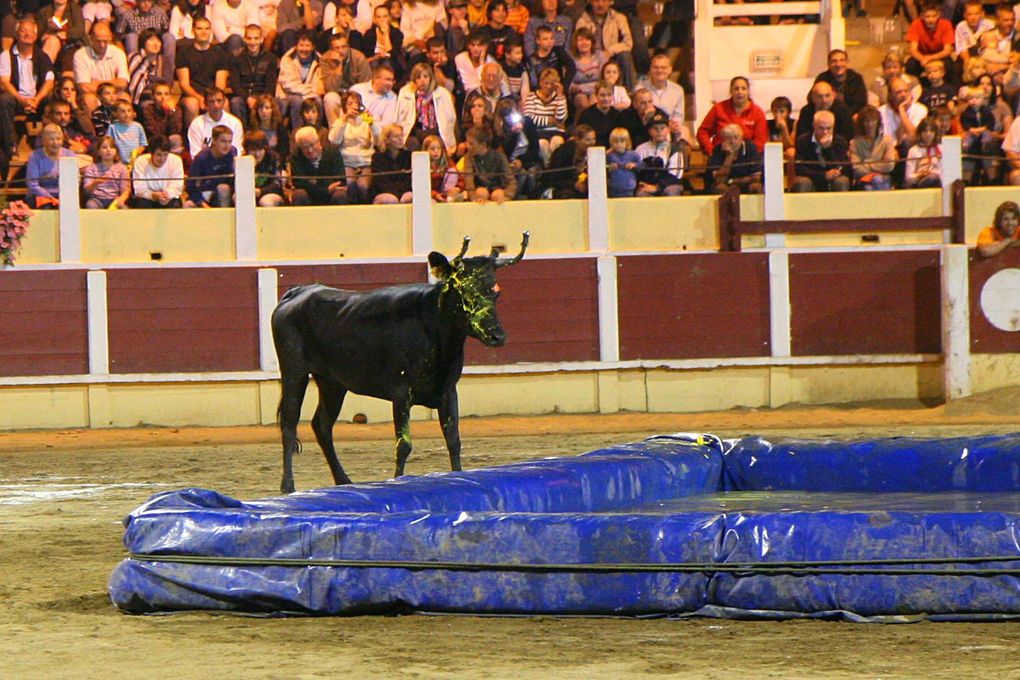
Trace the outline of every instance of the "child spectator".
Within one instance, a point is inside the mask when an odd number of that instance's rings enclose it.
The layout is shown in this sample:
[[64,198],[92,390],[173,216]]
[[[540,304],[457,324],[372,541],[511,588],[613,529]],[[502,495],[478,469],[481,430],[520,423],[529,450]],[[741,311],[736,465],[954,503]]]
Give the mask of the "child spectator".
[[754,143],[745,139],[743,127],[737,123],[729,123],[721,129],[717,142],[709,158],[706,177],[706,186],[710,186],[713,193],[718,194],[726,193],[730,187],[737,187],[741,193],[762,193],[762,155]]
[[924,68],[924,73],[927,84],[923,87],[919,102],[931,110],[942,105],[951,105],[954,101],[958,89],[945,81],[945,66],[942,60],[935,59],[928,62]]
[[877,107],[887,102],[888,98],[889,82],[896,78],[900,78],[905,81],[915,101],[921,95],[921,87],[917,78],[905,72],[903,68],[903,62],[897,51],[891,51],[884,58],[882,62],[882,72],[871,84],[868,95],[869,103]]
[[571,56],[574,62],[575,74],[569,85],[568,91],[575,110],[580,112],[587,108],[595,103],[595,84],[598,80],[602,69],[607,60],[604,51],[596,51],[594,35],[590,30],[582,27],[573,33]]
[[516,39],[506,43],[503,59],[500,63],[507,78],[508,87],[511,95],[519,102],[523,101],[530,90],[526,67],[524,61],[524,49],[522,43]]
[[369,184],[367,176],[375,150],[375,145],[381,134],[380,126],[371,115],[363,110],[361,95],[356,92],[348,91],[343,100],[344,113],[334,121],[328,135],[328,142],[340,151],[348,184],[357,184],[362,194],[367,194]]
[[233,188],[234,160],[237,154],[231,129],[224,125],[217,125],[212,130],[210,144],[194,157],[191,164],[187,183],[188,199],[184,207],[231,207],[233,200]]
[[883,133],[881,116],[875,107],[869,105],[860,111],[855,122],[856,134],[850,142],[849,153],[857,186],[865,190],[887,190],[892,188],[892,176],[898,157],[894,140]]
[[977,42],[978,36],[995,28],[994,23],[985,16],[983,3],[979,0],[966,0],[963,11],[963,19],[955,26],[955,54],[958,59],[963,59],[965,64],[969,58],[969,51]]
[[540,152],[543,162],[547,164],[552,153],[564,142],[565,126],[568,113],[567,103],[559,72],[553,68],[547,68],[542,72],[538,82],[538,88],[530,94],[524,105],[524,114],[535,124],[540,146]]
[[555,45],[564,48],[571,44],[574,21],[558,12],[559,6],[558,0],[540,0],[540,11],[529,19],[527,28],[524,32],[524,44],[526,53],[531,54],[535,52],[537,47],[537,30],[542,27],[548,27],[552,32]]
[[411,184],[411,152],[404,148],[404,132],[400,125],[393,124],[385,127],[382,132],[378,149],[371,159],[371,186],[374,204],[410,203],[412,199]]
[[962,136],[962,130],[958,117],[949,106],[941,106],[930,112],[930,115],[936,123],[941,137],[952,135]]
[[904,186],[908,188],[920,188],[937,187],[941,185],[941,151],[939,143],[938,129],[933,121],[926,118],[917,125],[917,143],[909,149],[905,169]]
[[482,204],[492,201],[500,203],[514,198],[517,186],[514,174],[502,150],[492,148],[492,132],[484,127],[475,127],[467,132],[467,142],[468,152],[464,162],[465,168],[465,188],[469,199]]
[[994,159],[985,157],[995,155],[1000,143],[996,141],[994,134],[997,124],[993,111],[987,104],[987,98],[982,87],[970,87],[965,90],[966,105],[959,115],[960,125],[963,131],[962,146],[964,179],[969,184],[976,181],[975,171],[978,167],[988,171],[992,170]]
[[35,150],[29,158],[26,169],[26,181],[27,187],[26,202],[32,209],[51,209],[59,206],[59,158],[64,157],[75,157],[74,152],[63,147],[63,129],[55,123],[47,123],[43,128],[41,135],[41,147]]
[[623,111],[631,108],[632,102],[626,88],[621,84],[622,74],[619,64],[612,61],[608,61],[603,66],[601,72],[601,79],[610,84],[613,88],[613,93],[612,104],[614,108]]
[[126,165],[120,161],[118,148],[111,136],[102,136],[96,143],[95,162],[85,168],[82,186],[86,209],[124,208],[131,194],[131,186]]
[[792,133],[796,128],[796,119],[791,116],[792,102],[786,96],[780,96],[772,100],[770,107],[772,118],[767,121],[768,127],[768,139],[772,142],[781,142],[785,152],[792,152],[795,146],[795,140]]
[[601,80],[596,83],[594,90],[594,104],[581,111],[577,119],[578,123],[590,125],[596,131],[597,144],[606,147],[610,146],[610,135],[612,130],[626,124],[626,117],[624,113],[612,106],[613,86]]
[[933,0],[926,0],[921,10],[920,16],[911,23],[906,34],[905,39],[908,44],[910,57],[905,66],[907,72],[915,76],[920,76],[926,64],[931,60],[938,59],[945,61],[949,82],[958,83],[958,75],[953,58],[955,51],[955,31],[950,21],[941,16],[941,5]]
[[626,128],[619,127],[612,130],[609,137],[611,149],[606,155],[608,178],[608,196],[612,198],[633,196],[637,186],[637,171],[641,162],[641,158],[632,148],[630,135]]
[[245,154],[253,156],[255,163],[255,195],[258,207],[277,207],[285,204],[283,193],[283,182],[280,170],[280,164],[276,155],[271,152],[267,138],[264,132],[260,130],[254,130],[244,134],[243,147]]
[[145,131],[141,125],[134,120],[135,115],[133,106],[129,102],[119,101],[115,109],[116,121],[109,126],[109,136],[113,138],[119,152],[121,160],[126,164],[130,164],[136,151],[144,148],[148,143]]
[[131,204],[136,208],[182,208],[181,198],[184,188],[184,172],[182,159],[178,154],[172,153],[170,140],[163,136],[154,136],[150,141],[147,153],[137,157],[132,167],[134,197]]
[[430,164],[431,196],[433,200],[439,202],[456,202],[463,199],[462,178],[450,161],[444,144],[438,135],[430,135],[423,140],[422,149],[429,154]]
[[682,194],[681,180],[684,168],[683,157],[679,145],[673,143],[670,132],[668,116],[657,110],[646,125],[650,139],[635,150],[641,159],[641,168],[638,173],[637,196],[678,196]]
[[92,111],[91,116],[92,125],[96,138],[106,135],[109,127],[115,117],[115,108],[117,101],[117,91],[114,84],[105,82],[99,85],[96,92],[99,100],[99,106]]
[[537,47],[535,51],[527,56],[526,65],[531,90],[537,89],[542,75],[546,70],[551,69],[557,73],[562,83],[570,83],[573,79],[575,71],[574,61],[563,47],[555,45],[552,29],[545,27],[540,27],[536,32]]

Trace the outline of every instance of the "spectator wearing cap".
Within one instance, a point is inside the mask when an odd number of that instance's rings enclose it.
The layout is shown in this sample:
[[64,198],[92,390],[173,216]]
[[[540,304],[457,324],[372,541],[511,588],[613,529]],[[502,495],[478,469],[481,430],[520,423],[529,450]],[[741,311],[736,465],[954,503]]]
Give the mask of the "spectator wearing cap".
[[635,196],[678,196],[682,194],[682,179],[684,168],[683,154],[680,145],[673,141],[669,126],[670,118],[660,111],[656,111],[647,122],[646,127],[650,139],[638,146],[635,150],[641,160],[641,165],[637,175],[638,183]]
[[530,17],[524,35],[524,46],[526,56],[534,53],[537,47],[537,30],[541,27],[546,26],[552,31],[555,45],[565,49],[571,44],[572,33],[574,29],[573,22],[567,17],[558,12],[559,0],[541,0],[540,5],[541,11]]
[[89,112],[100,106],[97,91],[100,85],[107,82],[112,84],[119,95],[126,95],[129,78],[129,72],[126,55],[122,49],[113,43],[113,34],[108,22],[102,21],[96,23],[92,29],[90,44],[80,48],[74,53],[73,62],[74,77],[83,97],[84,103]]
[[445,38],[447,53],[455,56],[467,49],[467,43],[470,32],[470,24],[467,16],[468,6],[467,0],[449,0],[448,4],[449,16],[449,23]]
[[813,128],[811,133],[798,136],[796,144],[795,159],[795,168],[796,176],[791,188],[792,192],[808,192],[849,191],[851,185],[848,141],[835,131],[835,115],[830,111],[817,111],[813,117]]
[[576,22],[575,29],[586,28],[592,31],[596,38],[595,51],[604,51],[610,58],[619,63],[623,72],[625,84],[629,86],[634,84],[637,79],[632,51],[634,47],[634,43],[628,19],[625,15],[612,9],[613,0],[591,0],[588,8]]

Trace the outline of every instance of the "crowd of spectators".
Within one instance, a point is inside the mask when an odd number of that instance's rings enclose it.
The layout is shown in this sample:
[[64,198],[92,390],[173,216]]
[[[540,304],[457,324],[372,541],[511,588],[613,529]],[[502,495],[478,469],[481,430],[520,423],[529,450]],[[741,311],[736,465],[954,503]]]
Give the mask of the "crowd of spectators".
[[[768,114],[752,100],[752,83],[742,75],[732,79],[729,98],[716,104],[696,126],[685,120],[685,91],[672,79],[674,59],[662,49],[649,50],[634,0],[405,0],[90,0],[3,0],[0,69],[0,161],[4,167],[19,155],[19,116],[42,125],[26,164],[29,203],[37,208],[57,205],[56,178],[60,155],[76,156],[82,171],[82,204],[89,208],[229,206],[233,200],[234,159],[246,153],[256,160],[256,195],[259,206],[410,202],[411,151],[429,152],[434,200],[444,202],[586,197],[588,147],[606,146],[609,196],[674,196],[688,192],[761,191],[763,144],[783,143],[791,191],[875,190],[940,184],[941,135],[963,135],[966,179],[971,183],[1020,182],[1020,118],[1013,124],[1020,86],[1020,50],[1012,5],[1000,5],[989,18],[981,2],[945,3],[961,14],[955,27],[939,5],[924,5],[908,29],[902,54],[891,51],[872,82],[851,68],[846,51],[833,49],[794,120],[789,97],[772,100]],[[691,148],[702,151],[704,166],[691,168]]]

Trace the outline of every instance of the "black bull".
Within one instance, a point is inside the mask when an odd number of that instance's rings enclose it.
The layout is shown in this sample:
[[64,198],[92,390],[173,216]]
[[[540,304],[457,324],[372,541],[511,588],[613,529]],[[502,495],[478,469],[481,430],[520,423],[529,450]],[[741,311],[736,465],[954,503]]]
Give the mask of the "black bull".
[[334,449],[332,431],[347,391],[391,401],[396,439],[396,476],[401,476],[412,449],[409,426],[410,407],[415,404],[437,409],[453,470],[461,470],[458,404],[456,386],[463,369],[465,340],[470,335],[488,346],[503,346],[506,337],[495,310],[498,293],[494,270],[519,262],[526,250],[530,235],[525,231],[519,254],[511,259],[499,259],[495,247],[488,256],[464,258],[470,239],[464,238],[462,251],[451,261],[436,251],[427,256],[436,284],[409,284],[365,292],[340,290],[318,285],[299,286],[287,291],[272,314],[272,331],[281,374],[282,391],[278,414],[283,446],[282,493],[294,492],[292,457],[300,448],[296,430],[310,375],[315,379],[320,399],[311,424],[336,484],[350,483]]

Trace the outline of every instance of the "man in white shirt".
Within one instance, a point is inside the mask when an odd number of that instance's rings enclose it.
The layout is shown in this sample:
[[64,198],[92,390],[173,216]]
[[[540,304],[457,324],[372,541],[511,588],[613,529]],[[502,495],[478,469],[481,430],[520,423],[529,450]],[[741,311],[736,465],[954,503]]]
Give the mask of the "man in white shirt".
[[74,78],[82,94],[84,104],[90,113],[100,105],[97,93],[98,86],[105,82],[113,84],[119,96],[128,97],[126,92],[129,79],[129,74],[126,55],[121,48],[113,44],[113,34],[108,22],[102,21],[93,25],[91,36],[91,46],[85,46],[78,49],[73,55],[73,70]]
[[184,173],[182,159],[177,155],[170,152],[170,143],[166,137],[159,136],[150,139],[148,147],[151,152],[136,157],[132,167],[133,191],[132,208],[182,208],[181,196],[184,188]]
[[908,150],[916,142],[916,127],[928,114],[927,107],[914,101],[909,85],[901,78],[893,78],[889,83],[889,90],[888,101],[878,108],[882,119],[884,134],[889,135],[895,142],[901,158],[905,158]]
[[0,148],[8,160],[15,154],[18,137],[13,118],[23,113],[36,120],[41,113],[40,104],[53,91],[54,81],[53,66],[46,54],[35,46],[38,31],[35,21],[30,17],[19,20],[16,26],[16,44],[9,49],[0,53]]
[[383,64],[376,67],[373,71],[373,76],[370,83],[358,83],[351,87],[351,91],[356,92],[361,96],[365,111],[372,115],[376,123],[383,127],[397,122],[397,95],[393,90],[395,79],[392,69],[387,65]]
[[484,37],[477,33],[472,33],[468,39],[466,49],[455,56],[454,62],[461,79],[465,92],[469,92],[478,88],[481,84],[482,70],[487,63],[496,61],[487,54],[487,44]]
[[969,57],[969,51],[976,43],[979,35],[995,28],[994,23],[985,16],[983,3],[979,0],[967,0],[964,6],[963,19],[955,26],[955,54],[962,57],[966,61]]
[[207,109],[206,113],[195,118],[191,123],[188,130],[188,141],[191,157],[195,158],[211,141],[213,128],[223,124],[231,130],[233,137],[232,142],[239,155],[242,155],[241,143],[244,133],[243,126],[240,120],[226,110],[226,95],[220,88],[212,87],[205,91],[204,96]]
[[684,126],[685,114],[685,96],[682,87],[668,78],[672,72],[672,63],[668,55],[660,54],[652,58],[648,77],[640,79],[637,89],[647,89],[652,95],[655,106],[666,113],[669,118],[669,130],[674,141],[685,140],[689,141],[689,134]]
[[258,6],[249,0],[217,0],[211,4],[210,15],[215,42],[221,44],[228,54],[235,56],[240,55],[244,48],[244,43],[243,39],[245,27],[249,25],[262,25]]
[[1014,186],[1020,185],[1020,117],[1016,117],[1011,125],[1005,137],[1001,147],[1006,155],[1009,166],[1008,173],[1008,184]]

